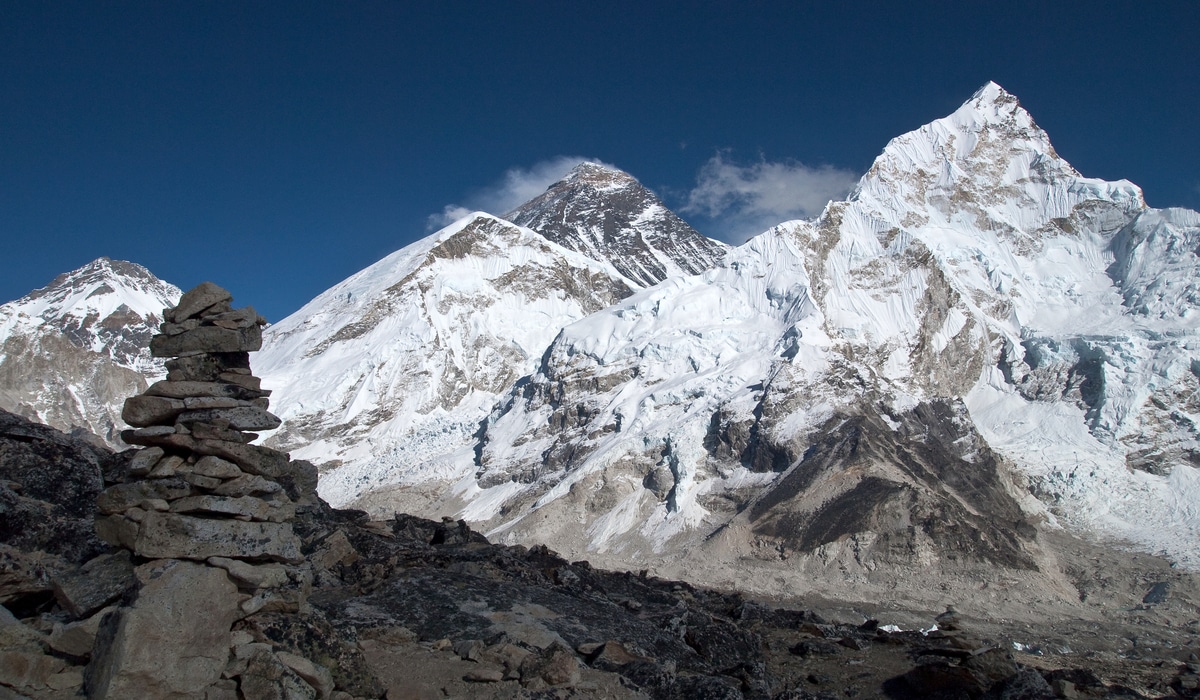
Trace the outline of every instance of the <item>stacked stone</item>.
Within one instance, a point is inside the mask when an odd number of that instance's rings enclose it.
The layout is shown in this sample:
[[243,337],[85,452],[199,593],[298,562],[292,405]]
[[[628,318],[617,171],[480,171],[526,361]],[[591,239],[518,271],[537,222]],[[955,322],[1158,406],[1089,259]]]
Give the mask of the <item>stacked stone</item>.
[[[248,671],[230,668],[231,627],[235,621],[260,612],[299,612],[305,608],[313,577],[291,523],[297,506],[315,501],[316,470],[310,463],[290,460],[287,454],[249,443],[258,436],[250,431],[276,428],[281,420],[267,411],[269,394],[251,372],[248,353],[261,348],[263,319],[251,307],[233,309],[229,292],[207,281],[184,294],[176,307],[165,309],[161,333],[150,341],[153,356],[166,358],[167,378],[127,401],[121,417],[134,428],[121,433],[125,443],[143,446],[97,500],[96,530],[103,540],[133,553],[139,587],[136,601],[108,621],[110,640],[88,668],[88,691],[91,697],[169,697],[208,689],[203,697],[224,697]],[[171,657],[193,669],[185,674],[173,670]]]

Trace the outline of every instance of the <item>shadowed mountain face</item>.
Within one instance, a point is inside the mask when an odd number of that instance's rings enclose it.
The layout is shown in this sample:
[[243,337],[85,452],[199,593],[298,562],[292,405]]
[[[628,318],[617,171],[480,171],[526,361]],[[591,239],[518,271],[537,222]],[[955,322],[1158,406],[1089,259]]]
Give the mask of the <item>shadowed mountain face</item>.
[[938,400],[899,415],[834,416],[819,430],[802,459],[750,508],[747,515],[754,535],[769,540],[781,552],[811,553],[822,545],[848,537],[871,536],[871,541],[859,557],[899,565],[921,557],[955,560],[979,560],[1010,569],[1037,569],[1028,549],[1037,532],[1011,494],[1003,487],[1003,470],[999,460],[975,432],[961,403]]
[[655,195],[626,173],[593,163],[582,163],[544,193],[505,215],[513,223],[533,229],[553,242],[597,260],[609,261],[625,276],[643,286],[653,285],[671,276],[701,273],[723,258],[725,246],[701,235],[666,207]]

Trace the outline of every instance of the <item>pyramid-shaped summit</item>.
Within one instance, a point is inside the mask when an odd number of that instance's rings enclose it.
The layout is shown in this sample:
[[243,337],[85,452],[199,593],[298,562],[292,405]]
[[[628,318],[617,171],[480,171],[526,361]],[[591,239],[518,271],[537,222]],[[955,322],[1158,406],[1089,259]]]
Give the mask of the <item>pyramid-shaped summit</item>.
[[651,286],[670,276],[701,273],[724,257],[726,246],[700,234],[666,207],[661,200],[628,173],[602,164],[583,161],[545,192],[505,215],[509,221],[533,229],[549,240],[599,261],[608,262],[637,286]]

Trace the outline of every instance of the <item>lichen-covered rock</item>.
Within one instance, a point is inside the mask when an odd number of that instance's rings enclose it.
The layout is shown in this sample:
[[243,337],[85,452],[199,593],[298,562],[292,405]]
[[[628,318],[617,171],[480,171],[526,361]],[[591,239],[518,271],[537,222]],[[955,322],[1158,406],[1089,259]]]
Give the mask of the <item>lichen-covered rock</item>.
[[230,628],[238,616],[236,587],[221,569],[183,561],[168,561],[143,565],[137,572],[144,581],[133,604],[107,616],[101,624],[94,653],[86,673],[88,698],[100,699],[152,698],[166,700],[191,698],[218,680],[226,665],[230,644]]
[[171,558],[202,560],[212,557],[242,558],[297,563],[303,560],[300,550],[300,543],[289,524],[201,518],[173,513],[150,512],[140,524],[134,550],[137,555],[152,559]]

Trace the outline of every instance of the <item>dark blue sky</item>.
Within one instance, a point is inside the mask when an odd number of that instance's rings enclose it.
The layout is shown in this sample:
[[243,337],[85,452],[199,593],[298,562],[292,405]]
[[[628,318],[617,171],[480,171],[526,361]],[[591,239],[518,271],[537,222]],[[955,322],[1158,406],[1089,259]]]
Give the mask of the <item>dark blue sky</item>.
[[[863,172],[889,139],[952,111],[986,81],[994,80],[1019,97],[1065,157],[1086,175],[1137,182],[1151,205],[1200,208],[1200,3],[936,2],[910,7],[903,3],[607,2],[436,2],[424,8],[409,2],[12,2],[0,3],[0,232],[6,244],[0,264],[0,300],[11,300],[100,255],[133,260],[183,288],[210,278],[276,321],[327,287],[428,232],[431,220],[450,205],[471,207],[502,201],[501,180],[534,180],[565,155],[597,158],[631,172],[679,209],[701,177],[720,165],[749,178],[778,168],[828,175],[831,182]],[[688,218],[704,233],[736,238],[748,212],[692,206]]]

